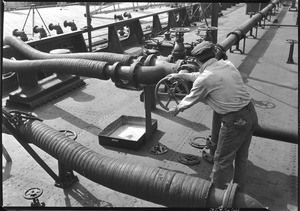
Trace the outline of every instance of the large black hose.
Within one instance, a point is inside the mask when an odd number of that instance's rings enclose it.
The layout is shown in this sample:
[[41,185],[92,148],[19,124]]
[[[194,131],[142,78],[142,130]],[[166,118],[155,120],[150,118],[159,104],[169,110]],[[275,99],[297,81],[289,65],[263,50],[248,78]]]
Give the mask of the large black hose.
[[253,135],[256,136],[264,138],[272,139],[295,144],[298,144],[298,131],[294,131],[282,130],[281,128],[277,128],[268,126],[262,126],[255,130],[255,131]]
[[12,72],[32,73],[33,72],[46,71],[56,73],[65,74],[69,74],[88,77],[101,79],[103,80],[107,80],[110,78],[105,75],[104,71],[108,66],[108,62],[102,62],[84,59],[72,59],[64,58],[58,59],[36,60],[20,60],[22,61],[15,60],[11,60],[3,58],[3,73]]
[[135,56],[121,54],[106,52],[85,52],[79,53],[57,54],[53,54],[42,52],[30,46],[16,37],[12,36],[6,36],[3,41],[3,45],[8,45],[29,59],[47,59],[62,58],[85,59],[109,62],[107,63],[112,64],[116,62],[120,62],[123,65],[130,65],[133,61],[135,58]]
[[97,183],[117,191],[160,204],[173,207],[234,207],[240,208],[249,207],[261,208],[263,206],[254,199],[246,194],[237,192],[232,184],[225,190],[221,190],[210,186],[210,182],[199,178],[190,176],[182,173],[177,173],[169,170],[151,167],[138,163],[132,163],[119,159],[110,158],[97,153],[93,150],[89,149],[41,122],[36,120],[29,120],[27,123],[21,124],[18,128],[24,139],[24,140],[37,146],[64,164],[85,177]]
[[131,85],[135,86],[144,85],[155,85],[162,78],[171,73],[175,73],[177,70],[177,66],[172,65],[170,66],[163,65],[151,66],[142,66],[138,63],[134,63],[130,66],[123,66],[119,63],[115,63],[114,65],[110,65],[106,62],[95,61],[91,60],[81,59],[72,59],[64,58],[58,59],[36,60],[10,60],[3,57],[3,73],[12,72],[20,72],[24,73],[28,70],[28,73],[43,71],[46,71],[54,73],[67,74],[71,74],[75,75],[101,79],[102,80],[107,80],[111,78],[114,82],[123,81],[127,81]]

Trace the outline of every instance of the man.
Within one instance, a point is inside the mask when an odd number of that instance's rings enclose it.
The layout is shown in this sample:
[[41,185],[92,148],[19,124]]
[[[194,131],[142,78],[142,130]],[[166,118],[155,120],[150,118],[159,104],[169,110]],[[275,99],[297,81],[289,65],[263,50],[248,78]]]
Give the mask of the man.
[[[183,98],[177,106],[170,108],[169,113],[175,116],[179,113],[199,102],[202,102],[209,105],[214,111],[213,117],[212,134],[210,143],[208,146],[211,150],[213,157],[212,181],[216,188],[224,189],[226,184],[232,179],[234,183],[239,183],[240,191],[244,191],[248,158],[248,153],[251,140],[254,131],[258,125],[257,115],[254,107],[251,101],[251,97],[247,90],[240,73],[230,61],[218,60],[215,57],[215,46],[210,42],[204,41],[199,44],[191,51],[191,55],[195,57],[196,61],[200,67],[199,72],[170,74],[168,79],[179,78],[193,82],[193,86],[189,94]],[[235,165],[234,173],[232,177],[233,161]]]

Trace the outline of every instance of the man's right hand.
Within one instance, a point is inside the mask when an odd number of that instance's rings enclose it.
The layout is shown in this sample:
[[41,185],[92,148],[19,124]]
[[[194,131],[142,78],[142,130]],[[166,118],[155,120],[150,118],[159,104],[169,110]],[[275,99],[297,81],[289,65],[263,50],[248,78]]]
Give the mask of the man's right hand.
[[176,115],[180,112],[177,106],[173,106],[175,107],[171,107],[168,112],[168,113],[174,116],[178,116]]
[[177,73],[174,73],[170,74],[166,76],[168,80],[172,80],[178,78],[182,78],[179,76],[181,75]]

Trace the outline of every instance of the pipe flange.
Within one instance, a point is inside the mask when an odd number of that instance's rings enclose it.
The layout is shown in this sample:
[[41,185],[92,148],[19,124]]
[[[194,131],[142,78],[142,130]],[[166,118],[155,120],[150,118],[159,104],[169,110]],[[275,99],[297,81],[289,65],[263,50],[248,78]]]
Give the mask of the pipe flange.
[[208,198],[211,190],[213,189],[214,185],[213,181],[212,183],[211,181],[210,184],[204,198],[205,199],[204,202],[204,206],[202,207],[206,207]]
[[257,14],[260,14],[262,17],[263,19],[265,17],[264,13],[263,13],[260,11],[258,11]]
[[181,163],[188,165],[195,165],[199,163],[200,161],[200,157],[195,155],[189,154],[184,154],[186,155],[182,155],[178,157],[178,161]]
[[158,143],[159,144],[155,145],[148,149],[148,152],[155,155],[160,155],[164,154],[168,152],[168,150],[166,146]]
[[130,67],[129,74],[128,84],[134,86],[132,87],[138,88],[138,86],[139,88],[138,83],[136,79],[136,73],[138,69],[142,66],[141,63],[137,62],[133,63]]
[[112,74],[110,74],[110,76],[111,80],[115,83],[120,82],[118,75],[118,71],[120,70],[121,64],[120,62],[117,62],[113,64],[112,67]]
[[239,38],[242,39],[244,39],[246,36],[244,32],[239,29],[236,29],[235,31],[238,35],[239,33]]
[[145,56],[139,56],[136,60],[136,62],[143,64],[144,64],[145,61],[147,57]]
[[245,38],[245,34],[243,33],[239,30],[235,30],[234,32],[230,32],[229,35],[228,33],[226,37],[230,36],[232,34],[238,37],[238,39],[235,43],[235,46],[241,39]]
[[155,54],[152,54],[148,56],[144,62],[144,65],[147,66],[153,66],[154,65],[153,62],[157,57]]
[[232,208],[233,206],[233,202],[235,197],[236,191],[237,193],[238,184],[236,183],[229,183],[223,197],[222,203],[221,207],[224,208]]

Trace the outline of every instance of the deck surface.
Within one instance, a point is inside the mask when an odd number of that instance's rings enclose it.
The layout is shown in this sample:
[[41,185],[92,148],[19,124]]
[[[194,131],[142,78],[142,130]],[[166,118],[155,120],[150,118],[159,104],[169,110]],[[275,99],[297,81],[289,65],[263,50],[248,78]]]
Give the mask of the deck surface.
[[[187,166],[178,162],[178,156],[186,153],[201,156],[201,150],[193,148],[188,141],[196,137],[209,135],[211,128],[212,110],[207,106],[200,103],[180,114],[176,117],[172,117],[158,105],[156,109],[152,111],[152,118],[158,120],[158,128],[151,139],[138,151],[127,150],[99,145],[98,134],[108,125],[123,115],[145,117],[144,105],[140,100],[140,91],[131,91],[119,89],[110,80],[106,81],[88,78],[84,79],[87,85],[32,111],[47,124],[57,130],[67,129],[78,133],[78,142],[91,149],[103,155],[133,162],[139,161],[151,166],[169,169],[209,180],[212,166],[202,159],[198,165]],[[260,124],[291,131],[298,131],[298,48],[294,48],[294,64],[287,64],[289,52],[289,45],[285,39],[298,39],[298,27],[285,27],[267,26],[263,29],[259,27],[257,39],[250,38],[246,40],[245,54],[235,53],[227,53],[229,60],[235,64],[243,75],[258,114]],[[161,207],[161,205],[139,199],[107,188],[93,182],[78,174],[79,182],[65,190],[55,187],[53,179],[43,170],[12,136],[2,133],[2,142],[12,158],[12,163],[7,163],[3,156],[2,166],[3,178],[3,206],[30,206],[30,201],[24,200],[23,195],[26,190],[33,187],[43,188],[44,194],[38,199],[48,207]],[[253,136],[250,148],[249,165],[246,193],[258,200],[265,206],[274,211],[298,211],[298,145]],[[245,14],[246,4],[241,3],[223,12],[225,16],[219,17],[218,42],[223,41],[228,33],[234,30],[250,17]],[[42,13],[42,9],[38,9],[45,20],[55,23],[65,19],[72,19],[67,12],[71,11],[79,16],[75,21],[79,28],[85,24],[84,19],[78,12],[85,13],[85,6],[71,6],[62,8],[48,8]],[[281,6],[269,24],[278,16],[280,24],[292,25],[296,23],[297,12],[288,11],[288,7]],[[27,11],[15,11],[4,14],[4,33],[20,26],[10,18],[14,13],[18,13],[19,17],[26,17]],[[35,146],[32,146],[40,156],[53,170],[57,173],[57,160]],[[154,155],[149,153],[148,148],[159,142],[168,147],[169,151],[163,155]],[[185,42],[195,39],[195,33],[185,34]],[[92,23],[96,25],[96,18]]]

